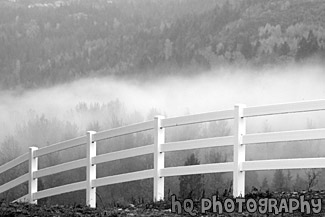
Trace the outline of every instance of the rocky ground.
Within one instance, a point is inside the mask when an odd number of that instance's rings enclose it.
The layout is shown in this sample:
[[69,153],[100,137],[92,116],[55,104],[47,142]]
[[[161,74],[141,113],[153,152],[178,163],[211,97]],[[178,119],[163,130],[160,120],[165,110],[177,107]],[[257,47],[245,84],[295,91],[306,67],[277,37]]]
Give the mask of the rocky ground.
[[[135,205],[131,204],[121,207],[115,207],[103,209],[104,208],[91,208],[87,206],[79,205],[70,206],[56,205],[49,206],[24,203],[9,203],[1,202],[0,212],[0,216],[20,216],[18,217],[27,216],[68,216],[121,216],[143,216],[147,217],[164,216],[192,216],[189,214],[184,212],[180,214],[172,213],[170,201],[160,201],[162,202]],[[304,191],[300,192],[278,192],[268,193],[252,192],[245,197],[254,199],[265,198],[275,198],[279,199],[284,198],[299,198],[300,196],[304,196],[306,200],[313,198],[320,198],[322,201],[322,208],[320,213],[316,214],[308,214],[297,212],[290,214],[281,213],[277,214],[270,214],[250,213],[244,209],[244,212],[235,212],[227,214],[217,215],[211,211],[204,214],[201,213],[201,206],[199,202],[194,203],[194,208],[192,213],[196,216],[227,216],[236,217],[243,216],[247,217],[262,216],[325,216],[325,191]]]

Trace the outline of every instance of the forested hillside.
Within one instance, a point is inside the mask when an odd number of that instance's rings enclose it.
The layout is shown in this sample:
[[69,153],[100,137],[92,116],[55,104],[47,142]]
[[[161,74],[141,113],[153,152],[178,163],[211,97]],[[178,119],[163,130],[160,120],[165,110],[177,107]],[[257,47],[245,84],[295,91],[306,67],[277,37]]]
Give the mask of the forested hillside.
[[215,0],[166,0],[162,1],[152,0],[91,0],[44,1],[30,0],[0,0],[0,81],[1,89],[16,88],[31,88],[48,86],[77,79],[81,77],[108,75],[128,77],[160,76],[177,73],[188,74],[229,64],[249,66],[262,66],[300,61],[315,55],[324,55],[325,45],[325,5],[323,0],[251,0],[237,1]]

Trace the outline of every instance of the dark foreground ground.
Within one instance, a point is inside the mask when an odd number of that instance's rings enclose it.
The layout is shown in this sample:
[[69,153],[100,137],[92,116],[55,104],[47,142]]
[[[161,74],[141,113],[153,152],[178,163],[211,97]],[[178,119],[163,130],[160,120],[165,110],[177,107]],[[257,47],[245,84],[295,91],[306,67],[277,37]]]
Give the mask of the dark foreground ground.
[[[181,214],[172,213],[171,206],[171,201],[161,201],[156,203],[140,204],[136,205],[130,204],[125,206],[106,208],[92,208],[81,205],[68,206],[58,205],[36,205],[25,203],[9,203],[1,202],[0,213],[0,217],[5,216],[20,216],[18,217],[27,216],[81,216],[140,216],[150,217],[161,216],[169,216],[173,217],[180,216],[191,216],[191,215],[183,211]],[[268,194],[255,192],[246,195],[246,199],[251,198],[257,200],[261,198],[274,198],[279,200],[282,198],[298,198],[303,195],[307,200],[316,198],[321,199],[322,203],[321,213],[312,213],[308,214],[297,211],[291,214],[289,213],[285,213],[273,214],[275,213],[261,214],[259,212],[249,213],[244,207],[244,211],[240,213],[236,211],[232,213],[223,213],[218,215],[212,211],[202,214],[201,206],[200,202],[194,202],[193,205],[192,216],[215,216],[226,217],[230,216],[235,217],[243,216],[247,217],[262,216],[266,216],[270,217],[277,216],[325,216],[325,191],[301,191],[303,192],[281,193],[276,193]]]

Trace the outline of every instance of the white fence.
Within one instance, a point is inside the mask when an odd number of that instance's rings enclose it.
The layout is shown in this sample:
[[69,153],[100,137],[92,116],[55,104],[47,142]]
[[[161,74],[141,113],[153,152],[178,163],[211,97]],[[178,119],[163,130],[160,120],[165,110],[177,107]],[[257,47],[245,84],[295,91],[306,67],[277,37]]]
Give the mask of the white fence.
[[[254,107],[246,107],[242,105],[237,105],[231,110],[220,111],[165,119],[161,116],[157,116],[151,121],[99,132],[90,131],[84,136],[38,149],[37,147],[30,147],[29,152],[5,164],[0,167],[0,174],[24,162],[29,160],[29,172],[7,183],[0,186],[0,193],[7,191],[25,182],[29,183],[28,194],[15,201],[28,201],[36,204],[38,199],[69,192],[86,189],[86,202],[92,207],[96,207],[96,187],[150,178],[154,179],[154,200],[160,200],[164,198],[164,177],[197,174],[228,172],[233,172],[233,196],[245,195],[245,171],[309,168],[325,168],[325,158],[311,158],[267,160],[245,161],[245,145],[264,143],[320,139],[325,139],[325,128],[279,132],[251,134],[246,134],[246,119],[250,117],[312,111],[325,110],[325,100],[301,102]],[[231,162],[164,168],[164,152],[213,147],[218,146],[233,146],[235,161]],[[229,136],[165,143],[165,128],[189,124],[234,119],[234,136]],[[154,168],[125,174],[96,178],[96,164],[148,154],[154,154]],[[154,144],[100,155],[96,156],[96,142],[105,139],[139,132],[147,130],[154,130]],[[78,168],[86,166],[86,180],[53,188],[38,191],[37,179],[46,176]],[[78,146],[87,145],[87,157],[85,158],[45,168],[38,170],[38,157],[55,152]]]

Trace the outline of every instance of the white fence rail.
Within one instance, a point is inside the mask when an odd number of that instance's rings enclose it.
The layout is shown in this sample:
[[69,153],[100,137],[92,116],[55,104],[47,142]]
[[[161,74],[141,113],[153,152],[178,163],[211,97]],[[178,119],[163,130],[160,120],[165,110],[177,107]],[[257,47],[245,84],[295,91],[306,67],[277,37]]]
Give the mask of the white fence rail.
[[[0,167],[0,174],[29,160],[29,172],[15,179],[0,186],[0,194],[25,182],[29,183],[28,194],[15,201],[26,201],[36,204],[38,199],[44,198],[64,193],[85,189],[87,206],[96,207],[96,187],[150,178],[154,180],[154,191],[153,200],[159,200],[164,199],[164,177],[197,174],[227,172],[233,172],[233,196],[245,195],[245,171],[310,168],[325,168],[325,157],[319,158],[287,159],[245,161],[245,146],[251,144],[319,139],[325,139],[325,129],[315,129],[252,134],[246,134],[246,119],[250,117],[291,113],[325,110],[325,100],[310,101],[245,108],[245,105],[236,105],[233,110],[219,111],[165,119],[161,116],[157,116],[154,120],[146,122],[104,131],[98,133],[90,131],[84,136],[42,148],[31,147],[29,152],[5,164]],[[234,162],[185,166],[164,168],[164,152],[215,147],[219,146],[233,146],[234,154]],[[189,124],[231,119],[234,121],[234,134],[229,136],[165,143],[165,128]],[[147,154],[154,154],[154,169],[146,170],[99,178],[96,177],[96,164]],[[154,144],[100,155],[96,156],[96,141],[139,132],[148,130],[154,130]],[[86,166],[86,180],[45,190],[38,191],[37,179],[46,176],[78,168]],[[38,170],[38,157],[85,144],[86,144],[87,158],[76,160]]]

